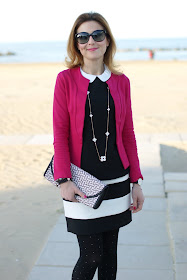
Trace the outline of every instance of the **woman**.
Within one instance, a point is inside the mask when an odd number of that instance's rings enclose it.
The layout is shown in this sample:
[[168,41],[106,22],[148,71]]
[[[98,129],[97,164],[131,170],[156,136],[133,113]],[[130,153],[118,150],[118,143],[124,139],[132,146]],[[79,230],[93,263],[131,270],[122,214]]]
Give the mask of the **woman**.
[[[116,70],[113,63],[113,58],[116,48],[114,39],[107,21],[99,13],[84,13],[77,18],[70,34],[67,48],[69,59],[67,63],[68,69],[63,71],[58,74],[55,87],[53,109],[54,149],[54,178],[60,186],[60,191],[63,201],[68,231],[76,234],[80,248],[80,256],[73,270],[72,275],[72,280],[93,279],[96,270],[98,267],[98,280],[110,280],[116,279],[117,267],[117,247],[119,228],[128,224],[132,221],[131,212],[136,213],[142,209],[144,198],[141,187],[138,183],[139,179],[143,179],[140,169],[132,117],[129,79],[124,75]],[[78,202],[75,198],[75,194],[85,196],[71,180],[70,162],[71,162],[103,181],[107,182],[109,189],[106,196],[97,210]],[[132,193],[133,206],[129,198]],[[129,183],[133,183],[132,192]]]

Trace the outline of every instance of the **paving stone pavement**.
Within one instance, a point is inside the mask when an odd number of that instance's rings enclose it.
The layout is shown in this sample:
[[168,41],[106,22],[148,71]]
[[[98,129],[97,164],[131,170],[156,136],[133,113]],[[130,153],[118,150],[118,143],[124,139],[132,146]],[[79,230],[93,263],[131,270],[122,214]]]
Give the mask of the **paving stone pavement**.
[[[143,188],[145,199],[143,210],[133,215],[133,221],[125,227],[120,228],[118,247],[118,265],[117,280],[135,279],[148,280],[186,280],[187,270],[187,173],[164,173],[161,165],[160,152],[160,143],[169,141],[180,142],[187,141],[187,134],[136,134],[138,149],[142,172],[144,176]],[[73,268],[79,256],[79,250],[77,240],[74,234],[67,232],[64,214],[62,214],[57,223],[49,234],[48,240],[42,250],[40,255],[28,277],[28,280],[70,280]],[[9,144],[9,145],[18,143],[27,145],[38,144],[52,144],[53,140],[52,135],[32,135],[4,136],[0,135],[0,145]],[[97,280],[97,270],[93,279]]]

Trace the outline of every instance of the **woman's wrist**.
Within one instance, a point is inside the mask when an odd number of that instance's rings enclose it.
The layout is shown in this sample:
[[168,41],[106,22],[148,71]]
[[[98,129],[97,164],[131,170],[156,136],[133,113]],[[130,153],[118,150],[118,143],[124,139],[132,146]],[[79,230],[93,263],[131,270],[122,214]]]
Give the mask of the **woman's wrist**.
[[56,182],[56,186],[59,187],[64,183],[69,182],[67,181],[71,181],[71,178],[60,178],[55,181]]
[[141,186],[143,181],[142,178],[140,178],[136,181],[131,183],[136,184],[140,186]]
[[140,178],[135,182],[133,182],[133,187],[136,186],[142,190],[141,185],[143,180]]
[[138,179],[135,183],[134,181],[133,184],[138,184]]
[[136,186],[142,190],[141,186],[137,183],[133,183],[133,184],[132,188]]

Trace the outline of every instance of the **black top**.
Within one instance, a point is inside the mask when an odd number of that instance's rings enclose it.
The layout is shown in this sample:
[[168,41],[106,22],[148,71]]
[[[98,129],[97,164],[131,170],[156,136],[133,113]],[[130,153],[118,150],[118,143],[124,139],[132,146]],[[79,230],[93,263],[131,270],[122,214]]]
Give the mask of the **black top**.
[[[121,161],[118,151],[116,143],[116,134],[115,111],[115,107],[113,99],[110,93],[109,96],[109,103],[110,111],[109,126],[108,149],[107,147],[106,161],[102,162],[99,159],[96,149],[95,144],[92,140],[93,139],[93,135],[90,116],[89,102],[87,97],[85,108],[85,114],[83,134],[83,142],[81,158],[81,168],[88,172],[94,176],[101,180],[106,180],[121,177],[130,172],[130,168],[125,169]],[[90,92],[89,97],[90,95],[91,107],[93,116],[92,118],[94,127],[95,135],[97,139],[97,146],[99,151],[100,157],[105,155],[106,136],[105,134],[107,130],[108,102],[108,93],[107,86],[106,82],[102,82],[98,77],[93,81],[95,82],[90,83],[88,89]]]

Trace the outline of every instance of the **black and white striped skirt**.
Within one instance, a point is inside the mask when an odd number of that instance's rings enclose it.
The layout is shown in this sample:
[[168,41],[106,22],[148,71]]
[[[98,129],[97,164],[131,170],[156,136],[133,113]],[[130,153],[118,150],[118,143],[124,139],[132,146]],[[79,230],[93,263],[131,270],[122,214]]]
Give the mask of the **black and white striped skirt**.
[[68,201],[63,199],[64,210],[67,226],[67,231],[76,234],[91,234],[103,232],[111,230],[124,226],[128,224],[132,221],[132,215],[129,209],[131,204],[131,193],[129,173],[124,176],[119,178],[108,180],[101,180],[110,186],[105,197],[98,209],[94,209],[81,203]]

